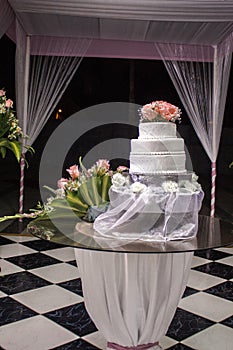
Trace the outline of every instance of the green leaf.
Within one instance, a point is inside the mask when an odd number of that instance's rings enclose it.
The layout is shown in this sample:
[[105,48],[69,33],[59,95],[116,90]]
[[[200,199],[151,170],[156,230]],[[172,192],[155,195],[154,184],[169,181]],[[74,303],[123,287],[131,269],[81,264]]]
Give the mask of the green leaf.
[[83,164],[81,159],[81,155],[79,158],[79,163],[82,170],[85,175],[88,176],[88,172],[84,165]]
[[87,209],[85,210],[80,210],[75,206],[77,205],[72,205],[72,203],[67,200],[65,198],[63,199],[54,199],[51,203],[51,207],[52,207],[56,210],[49,213],[49,216],[53,216],[53,217],[57,216],[58,218],[62,211],[62,213],[68,215],[72,217],[74,212],[77,216],[81,217],[85,216]]
[[11,149],[15,156],[19,163],[20,160],[21,154],[21,146],[20,142],[16,141],[10,141],[9,144],[10,147],[8,148]]
[[110,186],[111,186],[111,177],[108,175],[104,175],[102,178],[102,182],[101,197],[104,202],[108,202],[109,200],[109,194],[108,194]]
[[87,180],[86,182],[82,183],[79,188],[80,193],[83,199],[83,200],[87,205],[92,206],[94,205],[93,201],[90,196],[89,193],[87,184]]
[[16,141],[9,141],[9,140],[5,138],[1,138],[3,139],[0,139],[0,147],[4,147],[10,149],[8,150],[12,151],[19,163],[20,160],[21,154],[21,146],[20,142]]
[[4,127],[1,127],[0,130],[0,138],[3,137],[10,128],[9,124],[8,126]]
[[82,202],[83,201],[79,198],[79,194],[78,192],[74,192],[67,190],[66,193],[66,198],[68,202],[71,206],[73,209],[73,207],[79,211],[86,213],[87,209],[88,209],[88,205]]
[[46,185],[42,186],[51,192],[51,193],[56,194],[56,190],[55,190],[52,188]]
[[94,205],[99,206],[101,203],[102,202],[100,194],[101,182],[100,178],[96,176],[92,176],[89,180],[90,180],[90,183],[91,187],[89,192],[92,194],[93,198]]
[[6,148],[4,147],[0,147],[0,151],[3,159],[4,157],[5,159],[6,153]]

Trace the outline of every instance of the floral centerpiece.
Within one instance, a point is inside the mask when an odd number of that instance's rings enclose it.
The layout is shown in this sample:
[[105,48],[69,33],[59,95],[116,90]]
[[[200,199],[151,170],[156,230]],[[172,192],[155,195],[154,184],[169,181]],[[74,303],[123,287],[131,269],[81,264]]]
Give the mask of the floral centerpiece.
[[[111,179],[113,172],[110,168],[109,160],[99,159],[89,170],[84,167],[80,158],[79,162],[81,166],[73,165],[67,170],[70,176],[68,179],[62,177],[58,182],[58,190],[64,197],[70,206],[78,216],[87,220],[88,221],[93,221],[96,215],[106,210],[109,200],[108,193],[111,183]],[[53,206],[53,198],[51,203]]]
[[59,216],[62,211],[62,215],[68,215],[72,212],[82,219],[89,222],[93,222],[97,216],[107,210],[109,203],[109,189],[112,183],[112,176],[117,173],[122,173],[129,168],[120,165],[115,172],[110,169],[109,161],[105,159],[100,159],[89,169],[85,169],[80,157],[79,162],[79,166],[75,164],[66,170],[69,174],[68,178],[62,178],[57,181],[58,189],[53,189],[47,186],[45,186],[52,194],[43,205],[39,202],[36,209],[31,209],[29,213],[17,214],[0,218],[0,222],[10,219],[19,218],[35,218],[39,216],[45,216],[49,215],[54,216]]
[[178,120],[179,121],[181,120],[180,116],[181,114],[181,110],[177,107],[167,102],[163,101],[154,101],[150,103],[145,105],[141,108],[139,112],[141,117],[140,120],[142,122],[160,122],[169,121],[174,122]]
[[2,89],[0,92],[0,151],[3,158],[5,158],[7,149],[13,152],[18,161],[20,160],[21,150],[21,144],[19,140],[23,135],[21,128],[19,127],[17,118],[15,116],[13,109],[13,101],[7,98],[4,90]]
[[[13,109],[13,102],[11,99],[7,99],[6,94],[4,89],[1,89],[0,92],[0,151],[2,158],[5,158],[7,149],[11,151],[19,162],[21,156],[22,150],[22,146],[21,139],[25,137],[19,125],[18,119],[16,118],[15,113]],[[30,147],[25,146],[28,150],[32,151],[34,150]]]

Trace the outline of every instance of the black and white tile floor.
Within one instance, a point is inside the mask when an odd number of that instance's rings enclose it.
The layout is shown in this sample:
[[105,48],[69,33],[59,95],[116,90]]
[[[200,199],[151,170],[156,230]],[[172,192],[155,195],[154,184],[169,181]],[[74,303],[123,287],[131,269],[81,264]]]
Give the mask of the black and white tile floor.
[[[86,350],[105,349],[106,341],[94,325],[85,308],[79,271],[76,265],[73,248],[61,246],[25,235],[19,235],[1,234],[0,239],[0,264],[1,268],[0,287],[0,349],[9,350],[68,350],[79,349]],[[233,248],[222,248],[216,250],[197,252],[194,257],[187,288],[177,310],[166,336],[161,340],[161,345],[164,349],[179,350],[233,350]]]

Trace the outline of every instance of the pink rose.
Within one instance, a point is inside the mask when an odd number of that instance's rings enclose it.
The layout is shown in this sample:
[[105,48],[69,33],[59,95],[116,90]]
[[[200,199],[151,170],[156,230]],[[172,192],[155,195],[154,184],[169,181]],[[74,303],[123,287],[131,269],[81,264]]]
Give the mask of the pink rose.
[[66,184],[68,181],[67,179],[63,178],[62,178],[58,180],[57,184],[59,189],[64,189]]
[[159,114],[164,118],[168,120],[170,120],[175,117],[179,116],[179,111],[178,107],[175,106],[167,102],[163,101],[159,101],[157,102],[157,106],[156,108]]
[[126,171],[129,169],[125,166],[118,166],[117,171],[117,172],[121,172]]
[[151,121],[157,116],[157,112],[155,110],[155,103],[153,102],[150,104],[146,104],[146,105],[142,107],[141,111],[144,118],[150,121]]
[[12,108],[13,106],[13,101],[9,99],[7,99],[5,105],[7,108]]
[[5,96],[5,91],[4,90],[0,90],[0,96]]
[[97,167],[99,168],[103,168],[107,170],[109,170],[110,166],[109,161],[105,159],[99,159],[96,163]]
[[71,166],[69,169],[66,169],[67,171],[70,175],[73,180],[78,178],[80,174],[79,171],[79,169],[77,165],[75,165]]

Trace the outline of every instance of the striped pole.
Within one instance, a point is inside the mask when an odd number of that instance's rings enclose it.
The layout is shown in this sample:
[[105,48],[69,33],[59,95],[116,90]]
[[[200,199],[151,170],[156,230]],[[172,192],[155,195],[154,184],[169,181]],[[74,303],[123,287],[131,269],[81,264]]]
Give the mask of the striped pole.
[[[19,202],[19,213],[22,214],[24,209],[24,177],[25,159],[25,155],[24,152],[21,156],[20,163],[20,185]],[[22,221],[21,217],[19,220]]]
[[211,185],[212,183],[211,190],[211,209],[210,216],[213,217],[214,217],[215,213],[215,202],[216,186],[216,162],[212,162],[211,169]]

